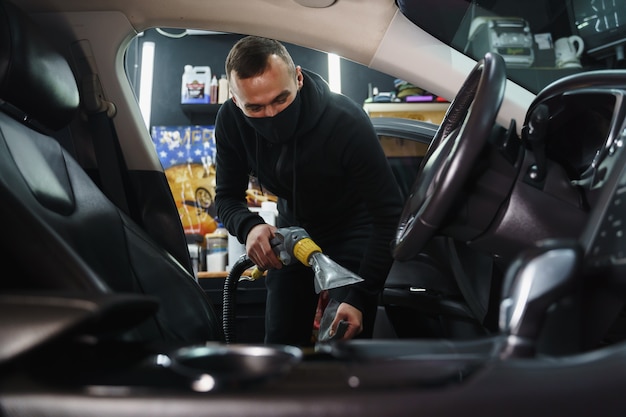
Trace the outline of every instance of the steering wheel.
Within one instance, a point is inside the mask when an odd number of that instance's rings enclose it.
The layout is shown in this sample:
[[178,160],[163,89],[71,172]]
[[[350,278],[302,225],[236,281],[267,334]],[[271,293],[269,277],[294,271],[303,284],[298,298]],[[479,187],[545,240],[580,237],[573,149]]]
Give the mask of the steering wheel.
[[504,59],[498,54],[488,53],[476,65],[470,73],[449,108],[425,155],[416,178],[404,207],[392,246],[393,257],[398,260],[407,260],[417,255],[431,238],[441,227],[449,214],[481,152],[486,145],[502,103],[507,79]]

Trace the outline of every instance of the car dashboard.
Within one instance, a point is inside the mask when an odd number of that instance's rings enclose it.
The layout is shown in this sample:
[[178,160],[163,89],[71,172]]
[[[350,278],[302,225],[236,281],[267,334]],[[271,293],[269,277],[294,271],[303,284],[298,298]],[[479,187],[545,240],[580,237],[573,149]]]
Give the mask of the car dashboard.
[[624,254],[623,231],[623,215],[620,209],[621,197],[624,192],[626,159],[624,148],[626,133],[626,77],[623,72],[587,72],[565,78],[549,86],[537,97],[528,114],[539,106],[548,106],[549,123],[546,129],[545,151],[547,159],[555,162],[564,168],[572,185],[581,190],[581,197],[590,213],[585,230],[581,235],[580,241],[592,266],[609,265],[619,265]]
[[572,340],[581,340],[579,349],[586,350],[623,340],[624,335],[620,327],[626,279],[624,266],[626,243],[624,236],[625,215],[623,195],[626,190],[626,153],[623,148],[626,131],[626,77],[623,71],[597,71],[567,77],[548,86],[539,94],[528,112],[529,117],[540,106],[546,106],[550,116],[546,134],[545,157],[563,168],[572,186],[579,190],[580,206],[587,213],[585,222],[577,240],[583,250],[584,256],[583,268],[580,273],[580,303],[578,312],[580,323]]

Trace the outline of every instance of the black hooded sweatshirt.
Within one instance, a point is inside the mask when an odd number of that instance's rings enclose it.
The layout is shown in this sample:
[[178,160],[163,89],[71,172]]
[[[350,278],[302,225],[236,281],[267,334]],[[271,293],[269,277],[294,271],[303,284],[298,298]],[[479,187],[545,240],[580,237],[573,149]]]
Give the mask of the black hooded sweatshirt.
[[[267,141],[248,123],[242,111],[230,100],[224,103],[217,114],[215,131],[216,145],[216,206],[219,219],[229,231],[243,244],[251,228],[264,222],[260,216],[247,208],[246,195],[250,176],[256,177],[263,188],[279,196],[277,227],[302,226],[326,254],[333,259],[333,252],[340,253],[345,250],[358,251],[362,258],[358,273],[365,281],[353,286],[344,301],[362,310],[365,302],[364,295],[374,295],[381,290],[392,263],[390,244],[395,235],[403,203],[399,189],[368,115],[353,101],[345,96],[331,92],[326,82],[317,74],[303,69],[304,81],[300,93],[301,106],[298,125],[294,136],[284,143],[278,144]],[[350,247],[350,238],[367,234],[367,246],[360,248]]]

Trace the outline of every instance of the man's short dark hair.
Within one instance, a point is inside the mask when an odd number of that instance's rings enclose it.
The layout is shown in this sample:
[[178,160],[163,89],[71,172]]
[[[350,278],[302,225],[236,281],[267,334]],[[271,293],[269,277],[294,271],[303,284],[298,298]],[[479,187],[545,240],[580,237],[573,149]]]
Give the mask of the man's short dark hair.
[[268,58],[272,55],[276,55],[284,61],[288,66],[290,72],[295,76],[295,66],[292,58],[283,44],[275,40],[267,38],[255,36],[248,36],[241,39],[233,46],[226,59],[225,66],[226,74],[229,79],[233,70],[239,79],[247,79],[264,73],[268,65]]

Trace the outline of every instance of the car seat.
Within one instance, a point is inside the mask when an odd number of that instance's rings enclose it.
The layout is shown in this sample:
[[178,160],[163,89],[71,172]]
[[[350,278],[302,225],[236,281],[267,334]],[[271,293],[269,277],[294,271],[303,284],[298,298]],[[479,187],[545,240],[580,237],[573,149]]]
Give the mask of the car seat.
[[[223,340],[221,323],[210,301],[191,273],[124,212],[111,202],[68,151],[54,137],[55,133],[66,128],[78,114],[80,102],[76,79],[68,62],[24,12],[10,2],[0,0],[0,228],[1,257],[4,271],[0,280],[0,292],[75,294],[79,297],[112,294],[132,294],[155,298],[159,310],[118,338],[126,340],[176,342],[187,343]],[[119,327],[124,328],[123,315],[117,315]]]
[[[440,338],[461,339],[484,336],[497,331],[497,317],[501,275],[488,255],[480,254],[466,245],[446,236],[434,236],[420,253],[408,260],[395,260],[388,275],[380,298],[375,331],[375,337],[424,338]],[[419,120],[376,117],[371,120],[380,140],[390,139],[411,145],[422,143],[424,151],[436,132],[436,126]],[[387,158],[403,198],[407,199],[417,176],[423,155],[419,154],[399,157],[392,154]],[[416,147],[406,146],[412,150]]]

